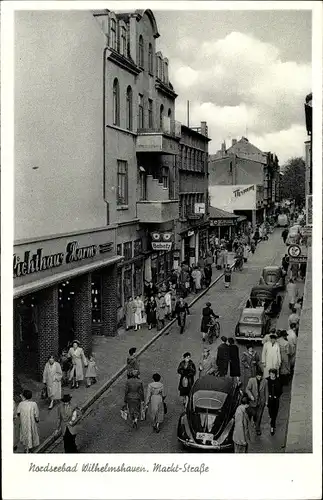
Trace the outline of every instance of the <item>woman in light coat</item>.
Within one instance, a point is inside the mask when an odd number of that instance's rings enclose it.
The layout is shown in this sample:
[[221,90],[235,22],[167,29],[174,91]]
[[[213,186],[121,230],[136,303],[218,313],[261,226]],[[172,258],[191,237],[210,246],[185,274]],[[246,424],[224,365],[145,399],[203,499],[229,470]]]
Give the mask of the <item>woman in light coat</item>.
[[125,313],[126,319],[126,330],[130,330],[129,329],[134,327],[135,325],[135,316],[136,306],[132,297],[130,297],[126,305],[126,315]]
[[172,314],[172,293],[169,289],[169,291],[167,291],[164,298],[165,298],[166,310],[166,314],[168,318],[171,318]]
[[160,425],[164,420],[164,414],[165,416],[164,407],[164,401],[166,397],[164,386],[160,381],[161,377],[157,372],[153,376],[153,381],[148,386],[146,400],[146,408],[149,412],[153,423],[153,429],[158,433],[160,429]]
[[20,441],[25,449],[25,453],[29,453],[31,450],[39,445],[39,439],[38,428],[37,424],[39,423],[39,411],[37,403],[31,400],[32,396],[32,392],[29,390],[24,390],[22,394],[22,402],[20,402],[17,408],[17,415],[20,421]]
[[136,330],[140,329],[141,325],[143,322],[143,314],[145,309],[144,304],[144,303],[139,295],[138,295],[134,301],[135,307],[135,330]]
[[84,379],[84,371],[83,364],[86,368],[87,362],[83,349],[79,345],[79,341],[75,340],[74,339],[72,347],[68,350],[68,357],[72,359],[72,370],[71,368],[69,379],[72,383],[72,388],[76,387],[77,389],[79,386],[79,382]]
[[43,377],[43,382],[46,386],[48,395],[50,402],[49,409],[52,409],[55,401],[61,400],[62,395],[61,394],[61,390],[62,370],[60,364],[56,361],[54,356],[49,356],[48,360],[44,368]]
[[158,295],[156,299],[156,309],[157,329],[160,330],[162,326],[163,327],[165,326],[166,308],[166,304],[164,296],[163,297],[161,293],[158,293]]
[[287,339],[287,330],[283,330],[278,333],[278,338],[277,343],[280,349],[281,362],[280,369],[280,376],[282,385],[287,385],[289,377],[291,372],[291,368],[290,364],[292,352],[290,345]]
[[277,336],[274,334],[270,334],[270,341],[266,342],[263,347],[262,352],[262,362],[264,373],[264,378],[267,378],[269,375],[269,369],[275,369],[279,373],[281,362],[281,357],[280,350],[279,346],[277,342]]

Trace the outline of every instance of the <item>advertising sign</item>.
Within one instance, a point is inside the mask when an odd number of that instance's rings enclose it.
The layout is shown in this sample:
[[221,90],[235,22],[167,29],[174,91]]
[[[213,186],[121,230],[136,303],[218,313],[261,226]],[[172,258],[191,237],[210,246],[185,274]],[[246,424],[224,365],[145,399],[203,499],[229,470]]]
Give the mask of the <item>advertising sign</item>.
[[205,214],[205,203],[195,203],[194,208],[194,213],[197,214]]
[[210,192],[211,204],[213,206],[232,213],[235,210],[256,210],[257,192],[257,186],[253,184],[251,185],[216,185],[210,186],[209,191]]
[[169,232],[159,233],[161,232],[153,232],[152,234],[151,232],[152,243],[151,243],[153,251],[169,251],[172,249],[173,243],[173,233]]

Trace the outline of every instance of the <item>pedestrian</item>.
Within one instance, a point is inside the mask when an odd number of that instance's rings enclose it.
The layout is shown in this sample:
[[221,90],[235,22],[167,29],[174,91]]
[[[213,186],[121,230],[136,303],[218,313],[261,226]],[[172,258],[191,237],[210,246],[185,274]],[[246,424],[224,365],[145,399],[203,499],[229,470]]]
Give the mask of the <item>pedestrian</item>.
[[201,327],[202,339],[203,343],[205,341],[205,337],[209,330],[210,325],[212,318],[217,319],[220,317],[214,313],[211,307],[211,303],[207,302],[205,307],[203,308],[202,313]]
[[289,258],[288,254],[285,254],[283,258],[282,259],[281,267],[282,267],[286,274],[287,274],[289,266]]
[[72,361],[72,370],[71,368],[69,379],[72,384],[72,388],[79,388],[79,382],[84,380],[84,372],[83,365],[87,367],[87,361],[83,350],[80,346],[79,340],[74,340],[72,346],[69,350],[68,355]]
[[245,389],[250,378],[256,376],[256,371],[260,364],[260,358],[258,353],[256,352],[252,343],[247,344],[247,349],[243,353],[241,357],[241,364],[243,368],[243,381],[242,385],[243,389]]
[[192,272],[193,285],[195,293],[199,293],[199,292],[201,289],[201,279],[202,277],[200,269],[196,266]]
[[216,371],[216,365],[214,357],[210,355],[210,348],[208,347],[204,347],[202,357],[199,363],[199,376],[200,378],[207,375],[215,375]]
[[39,411],[38,406],[36,402],[32,401],[32,393],[30,390],[24,389],[21,396],[22,401],[18,405],[16,413],[19,418],[20,426],[20,441],[24,447],[25,453],[30,453],[33,449],[39,445],[38,422],[39,424]]
[[146,304],[146,308],[145,308],[147,319],[148,329],[151,330],[153,326],[154,327],[155,327],[157,322],[156,317],[156,303],[155,299],[152,295],[148,300]]
[[295,311],[296,315],[297,313],[298,319],[298,323],[300,320],[300,319],[302,307],[303,298],[298,298],[296,303],[294,307]]
[[184,302],[184,298],[180,297],[176,304],[175,308],[175,312],[180,330],[180,334],[183,334],[186,322],[186,316],[190,314],[187,302]]
[[60,406],[58,408],[58,415],[57,432],[61,431],[63,436],[64,448],[64,453],[77,453],[78,451],[76,444],[76,436],[79,429],[77,425],[78,418],[78,414],[77,409],[73,408],[71,404],[71,400],[72,398],[70,394],[66,394],[62,397]]
[[253,237],[255,244],[256,247],[258,243],[260,238],[260,234],[259,227],[257,227],[254,233]]
[[245,264],[248,260],[249,251],[249,246],[245,243],[243,246],[243,257]]
[[153,283],[152,281],[146,281],[145,289],[144,290],[146,297],[150,298],[151,296],[155,296],[157,292],[157,288],[156,287]]
[[221,270],[224,264],[224,260],[225,250],[223,246],[221,246],[218,252],[217,257],[217,263],[216,268],[219,270]]
[[277,343],[277,335],[272,333],[270,336],[270,340],[263,345],[262,354],[262,364],[264,372],[264,377],[267,378],[269,374],[269,369],[276,369],[278,373],[281,363],[281,359],[279,346]]
[[299,269],[299,264],[293,262],[290,267],[291,274],[291,278],[295,281],[297,281],[298,277]]
[[239,351],[238,347],[235,343],[233,338],[231,337],[232,338],[228,338],[229,350],[229,356],[230,372],[230,376],[240,378],[241,374],[240,365],[239,355]]
[[289,307],[291,311],[294,307],[296,300],[297,300],[298,292],[296,285],[293,279],[291,278],[288,283],[286,288],[287,290],[288,297],[289,303]]
[[251,239],[250,246],[250,250],[253,255],[255,252],[256,247],[255,240],[253,239]]
[[288,236],[288,232],[289,232],[287,228],[284,228],[281,235],[283,240],[284,244],[286,244],[286,241]]
[[89,357],[88,365],[86,369],[85,377],[87,382],[87,387],[89,387],[97,382],[97,374],[98,370],[95,358],[93,353]]
[[229,356],[230,356],[229,352],[229,347],[227,343],[227,337],[223,336],[221,338],[222,343],[218,346],[217,354],[216,363],[218,370],[218,376],[220,377],[224,377],[227,375],[229,362]]
[[291,324],[295,324],[296,326],[296,332],[298,336],[298,334],[300,318],[299,314],[297,314],[296,310],[296,303],[295,306],[292,308],[291,313],[289,316],[288,321],[289,329]]
[[133,370],[139,373],[140,373],[139,361],[137,357],[136,356],[136,351],[137,351],[136,347],[133,347],[129,349],[129,355],[127,358],[127,378],[131,378]]
[[301,262],[299,268],[300,279],[303,280],[305,279],[306,274],[307,266],[306,262]]
[[236,453],[247,453],[248,449],[248,446],[250,439],[249,420],[247,410],[249,406],[249,399],[245,394],[241,400],[241,404],[237,407],[234,418],[234,429],[233,433],[234,451]]
[[135,317],[136,305],[132,297],[130,297],[126,304],[126,329],[127,331],[135,326]]
[[181,396],[184,407],[186,407],[191,388],[193,386],[194,380],[196,373],[196,367],[191,358],[191,352],[187,352],[183,354],[183,359],[180,363],[177,371],[180,376],[179,384],[178,388]]
[[280,349],[281,363],[279,373],[281,381],[281,385],[283,386],[288,384],[289,379],[291,372],[290,363],[291,359],[292,351],[291,347],[287,339],[287,330],[280,330],[278,333],[277,345],[278,344]]
[[290,364],[291,376],[294,372],[295,363],[296,359],[297,341],[297,335],[296,331],[297,327],[296,324],[291,324],[289,329],[287,333],[287,340],[290,346]]
[[50,400],[49,409],[52,409],[55,401],[59,401],[61,398],[61,392],[62,370],[60,364],[56,361],[55,356],[52,355],[48,357],[48,360],[45,365],[43,373],[43,382],[47,390],[47,395]]
[[148,384],[146,399],[146,410],[149,411],[150,415],[153,425],[153,429],[158,433],[160,430],[160,425],[163,423],[165,414],[165,404],[166,395],[163,383],[161,382],[161,378],[160,374],[156,373],[152,376],[153,380],[154,381]]
[[135,323],[135,331],[136,331],[141,328],[141,326],[143,323],[144,304],[142,300],[140,295],[137,295],[134,301],[135,311],[134,317]]
[[210,285],[212,280],[212,266],[209,264],[207,264],[204,269],[205,281],[205,285],[207,289]]
[[169,319],[171,319],[172,313],[172,294],[170,290],[168,290],[165,294],[164,299],[165,297],[166,311],[166,317]]
[[159,292],[156,301],[156,310],[157,330],[158,330],[162,329],[165,325],[166,309],[166,304],[164,296]]
[[268,386],[267,379],[263,378],[263,373],[261,369],[257,368],[256,376],[249,379],[246,389],[246,393],[250,399],[249,412],[254,420],[256,433],[257,435],[261,435],[261,422],[263,414],[268,398]]
[[144,399],[144,391],[143,384],[139,377],[139,371],[133,370],[129,376],[126,382],[124,401],[127,406],[132,424],[134,428],[138,428],[138,421],[140,417],[141,413],[142,406]]
[[62,351],[59,361],[61,367],[62,373],[62,386],[64,386],[68,385],[69,376],[71,368],[72,368],[72,364],[71,360],[68,355],[68,349],[64,348]]
[[225,288],[229,288],[231,281],[232,271],[230,266],[229,264],[225,267],[224,272],[224,276]]
[[213,261],[212,251],[208,250],[206,256],[205,263],[205,267],[210,266],[212,265]]
[[276,427],[276,421],[278,413],[279,407],[280,397],[282,393],[281,383],[278,377],[278,373],[276,369],[270,369],[268,378],[267,376],[268,388],[268,398],[267,403],[270,420],[270,431],[271,435],[274,435]]

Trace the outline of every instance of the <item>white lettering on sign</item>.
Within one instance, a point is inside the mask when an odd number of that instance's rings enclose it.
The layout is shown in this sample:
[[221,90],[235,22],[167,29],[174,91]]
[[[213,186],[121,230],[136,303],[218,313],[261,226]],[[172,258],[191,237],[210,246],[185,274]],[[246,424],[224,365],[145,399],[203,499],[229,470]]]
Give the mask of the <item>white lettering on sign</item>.
[[233,191],[233,192],[236,198],[237,197],[238,197],[250,191],[254,190],[254,185],[253,185],[251,186],[250,186],[244,189],[240,189],[240,188]]

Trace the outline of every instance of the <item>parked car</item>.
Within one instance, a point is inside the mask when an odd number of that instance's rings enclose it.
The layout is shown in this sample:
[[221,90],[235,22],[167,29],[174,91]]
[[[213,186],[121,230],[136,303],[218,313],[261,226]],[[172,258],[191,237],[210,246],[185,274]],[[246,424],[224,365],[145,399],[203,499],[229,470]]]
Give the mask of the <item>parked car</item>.
[[289,230],[288,237],[287,235],[286,245],[290,245],[299,244],[302,236],[301,231],[301,226],[299,224],[292,226]]
[[289,223],[288,217],[287,214],[279,214],[277,220],[277,226],[280,227],[288,227]]
[[259,283],[261,285],[266,285],[276,290],[283,290],[285,287],[285,275],[283,269],[279,266],[267,266],[263,268],[261,277]]
[[277,316],[281,310],[282,300],[282,296],[279,292],[279,289],[274,288],[265,284],[259,285],[253,287],[251,291],[250,296],[249,302],[253,308],[264,307],[265,312],[269,316]]
[[227,377],[216,377],[211,375],[207,375],[195,381],[191,390],[187,407],[185,411],[180,415],[177,432],[177,437],[180,443],[186,448],[198,449],[204,451],[233,451],[233,442],[232,438],[234,425],[234,417],[237,406],[240,404],[242,393],[240,389],[240,384],[235,378]]
[[235,331],[235,335],[236,341],[252,340],[255,341],[262,341],[265,335],[269,333],[271,323],[270,318],[266,312],[264,307],[258,307],[254,308],[247,308],[243,309],[236,327]]

